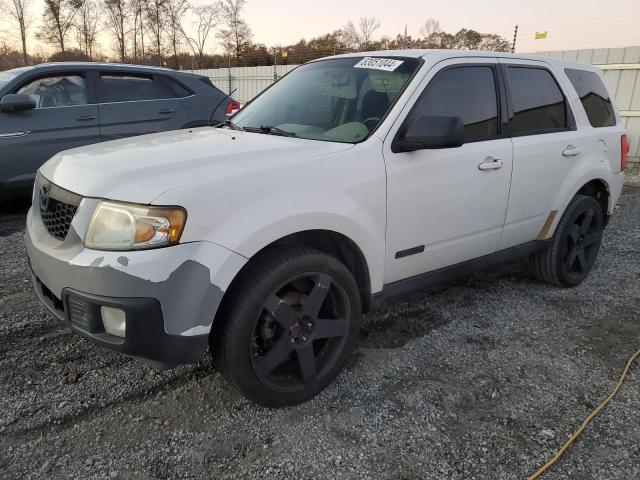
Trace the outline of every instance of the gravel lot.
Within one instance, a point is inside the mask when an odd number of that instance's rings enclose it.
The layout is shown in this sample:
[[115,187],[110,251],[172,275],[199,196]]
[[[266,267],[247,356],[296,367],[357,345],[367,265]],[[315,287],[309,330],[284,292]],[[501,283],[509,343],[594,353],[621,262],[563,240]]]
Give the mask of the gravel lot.
[[[316,399],[298,407],[274,411],[252,405],[229,387],[206,359],[199,365],[161,372],[95,346],[66,330],[38,304],[30,284],[23,243],[25,205],[5,206],[0,213],[0,478],[154,479],[159,478],[266,478],[481,479],[526,478],[549,458],[588,413],[608,394],[629,356],[640,347],[640,183],[636,177],[627,184],[618,212],[608,230],[597,266],[584,286],[564,291],[535,283],[524,260],[459,280],[433,292],[413,294],[389,304],[367,317],[361,345],[340,377]],[[620,394],[545,479],[640,479],[640,368],[635,366]]]

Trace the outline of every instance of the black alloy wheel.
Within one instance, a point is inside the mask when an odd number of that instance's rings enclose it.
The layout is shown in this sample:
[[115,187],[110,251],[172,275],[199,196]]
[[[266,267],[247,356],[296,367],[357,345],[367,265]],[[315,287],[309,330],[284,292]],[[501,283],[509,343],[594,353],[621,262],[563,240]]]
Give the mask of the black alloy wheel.
[[212,340],[215,359],[222,373],[228,378],[250,399],[265,406],[277,407],[299,403],[317,394],[338,374],[353,348],[360,328],[361,304],[357,285],[350,271],[334,257],[309,248],[297,248],[292,251],[280,249],[268,252],[254,262],[240,277],[228,305],[224,308],[222,324],[214,328]]
[[325,273],[309,272],[295,277],[265,299],[263,310],[256,320],[251,350],[252,365],[260,381],[273,390],[285,392],[298,391],[315,384],[325,371],[333,366],[343,348],[349,330],[350,306],[346,292],[331,276]]
[[547,249],[531,256],[531,265],[535,276],[540,280],[550,284],[562,287],[574,287],[583,282],[590,272],[594,265],[602,242],[604,227],[604,213],[600,204],[597,200],[590,196],[576,195],[567,208],[560,221]]

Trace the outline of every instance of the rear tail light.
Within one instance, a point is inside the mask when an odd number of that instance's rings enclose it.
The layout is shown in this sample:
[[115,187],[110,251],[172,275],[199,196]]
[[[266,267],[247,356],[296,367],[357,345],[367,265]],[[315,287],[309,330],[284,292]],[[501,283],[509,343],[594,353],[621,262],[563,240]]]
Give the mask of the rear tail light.
[[226,111],[226,115],[233,115],[238,111],[240,110],[241,106],[239,102],[234,100],[230,100],[227,105]]
[[621,140],[621,171],[624,171],[626,166],[627,157],[629,153],[630,149],[630,142],[627,136],[628,135],[622,135]]

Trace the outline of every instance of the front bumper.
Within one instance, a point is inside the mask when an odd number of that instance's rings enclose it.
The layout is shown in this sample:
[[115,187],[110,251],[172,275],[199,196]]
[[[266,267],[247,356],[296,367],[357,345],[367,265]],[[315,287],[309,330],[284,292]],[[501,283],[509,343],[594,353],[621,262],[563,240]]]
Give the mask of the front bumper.
[[[33,280],[37,295],[43,304],[61,321],[84,337],[97,344],[142,360],[159,368],[168,368],[179,365],[197,362],[208,348],[208,335],[183,336],[177,335],[169,335],[165,332],[162,312],[160,304],[157,300],[149,298],[116,298],[92,295],[65,288],[60,299],[54,296],[34,273]],[[100,311],[102,306],[121,309],[126,313],[127,326],[125,339],[105,333]]]
[[[66,237],[62,242],[50,235],[42,223],[38,209],[31,209],[27,216],[25,243],[37,293],[40,299],[56,317],[84,336],[105,347],[166,367],[197,361],[207,351],[208,339],[214,317],[225,291],[237,273],[246,262],[245,258],[227,249],[209,242],[195,242],[162,249],[128,252],[109,252],[86,249],[81,242],[90,218],[99,201],[84,198],[77,211]],[[105,333],[100,313],[101,306],[113,307],[126,311],[126,335],[124,339]]]

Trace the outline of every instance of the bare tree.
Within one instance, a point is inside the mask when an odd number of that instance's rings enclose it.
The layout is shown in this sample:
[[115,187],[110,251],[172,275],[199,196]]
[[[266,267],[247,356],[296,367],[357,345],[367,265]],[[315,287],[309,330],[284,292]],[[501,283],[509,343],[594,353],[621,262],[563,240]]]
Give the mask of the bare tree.
[[233,55],[237,58],[241,57],[242,53],[251,43],[253,35],[249,26],[245,20],[241,17],[242,10],[246,4],[246,0],[221,0],[221,17],[223,28],[217,33],[225,52],[229,55]]
[[359,21],[360,47],[367,47],[372,41],[374,32],[380,28],[381,26],[380,22],[374,17],[361,17]]
[[345,45],[349,49],[354,49],[359,47],[361,43],[360,35],[353,21],[349,20],[347,24],[340,30],[340,34],[341,40]]
[[27,43],[28,31],[31,24],[31,19],[27,12],[29,0],[7,0],[0,3],[3,8],[17,25],[18,33],[19,33],[22,50],[23,62],[25,66],[28,65],[29,60],[27,50]]
[[193,53],[197,58],[198,68],[202,68],[205,47],[212,30],[216,28],[220,20],[220,4],[211,4],[209,5],[202,5],[194,7],[193,11],[196,17],[196,21],[192,24],[195,35],[190,36],[185,32],[183,32],[188,43]]
[[148,0],[145,4],[145,9],[146,25],[150,32],[152,44],[157,58],[158,65],[162,66],[163,38],[163,32],[167,23],[166,12],[166,6],[167,0]]
[[179,67],[178,62],[178,51],[183,35],[182,21],[184,16],[189,8],[188,0],[166,0],[165,8],[166,10],[166,28],[174,58],[174,67],[177,71]]
[[438,20],[432,18],[428,18],[420,28],[420,33],[425,39],[429,39],[432,35],[437,34],[441,32],[440,24]]
[[130,0],[129,3],[130,14],[133,18],[132,30],[133,38],[132,46],[133,48],[133,54],[134,58],[138,58],[139,56],[144,57],[145,53],[145,19],[144,12],[145,0]]
[[374,32],[379,29],[381,25],[379,21],[374,17],[360,17],[357,27],[351,19],[347,23],[340,31],[342,40],[349,49],[362,48],[367,48],[372,41]]
[[88,57],[93,58],[98,32],[99,19],[101,15],[101,10],[100,6],[96,0],[85,0],[83,4],[80,8],[74,23],[74,28],[77,42],[80,47]]
[[65,52],[66,40],[69,31],[73,25],[75,16],[84,3],[84,0],[44,0],[43,23],[36,36],[39,39],[53,46],[62,52]]
[[128,29],[129,11],[125,2],[125,0],[103,0],[103,4],[107,19],[105,23],[106,28],[110,31],[116,41],[118,53],[119,53],[120,61],[124,62],[126,59],[126,50]]

